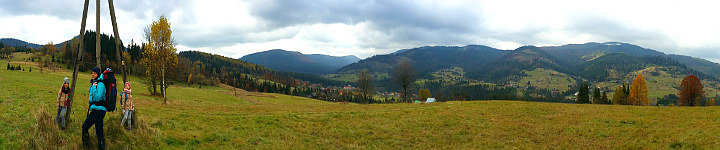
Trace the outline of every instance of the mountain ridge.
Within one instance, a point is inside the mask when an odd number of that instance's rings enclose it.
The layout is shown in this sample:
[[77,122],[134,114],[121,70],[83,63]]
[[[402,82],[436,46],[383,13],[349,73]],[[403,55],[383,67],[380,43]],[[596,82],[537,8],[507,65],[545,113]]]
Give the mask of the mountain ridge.
[[331,73],[340,68],[346,65],[359,61],[360,59],[353,55],[343,56],[333,56],[321,54],[305,54],[295,51],[290,51],[279,49],[274,49],[272,50],[264,51],[246,55],[238,59],[241,60],[262,65],[274,70],[315,74],[324,74]]

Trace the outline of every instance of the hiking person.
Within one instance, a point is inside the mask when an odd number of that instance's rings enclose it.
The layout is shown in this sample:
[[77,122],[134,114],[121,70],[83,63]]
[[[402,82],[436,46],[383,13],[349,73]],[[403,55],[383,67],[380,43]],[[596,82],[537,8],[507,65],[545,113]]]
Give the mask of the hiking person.
[[65,130],[66,124],[66,115],[69,97],[70,90],[69,85],[69,78],[65,76],[63,84],[59,91],[58,90],[58,95],[56,103],[57,103],[57,112],[55,120],[58,125],[59,125],[61,130]]
[[89,92],[89,111],[91,111],[87,116],[82,126],[82,139],[84,147],[89,148],[89,135],[88,130],[94,123],[98,144],[98,149],[105,149],[105,141],[103,127],[103,121],[105,114],[107,110],[104,106],[100,106],[100,103],[106,99],[105,97],[106,91],[105,86],[102,82],[103,78],[101,71],[98,67],[92,68],[91,79],[91,86]]
[[121,126],[123,126],[127,120],[128,129],[127,127],[127,129],[131,131],[132,127],[132,116],[134,112],[134,105],[132,99],[131,91],[131,87],[129,82],[125,82],[125,87],[121,93],[120,97],[122,102],[123,114],[123,118],[121,122]]

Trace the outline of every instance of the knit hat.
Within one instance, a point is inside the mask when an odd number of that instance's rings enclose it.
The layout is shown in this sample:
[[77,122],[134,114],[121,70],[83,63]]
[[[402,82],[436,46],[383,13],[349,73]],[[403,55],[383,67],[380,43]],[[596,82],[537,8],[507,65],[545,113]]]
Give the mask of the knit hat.
[[70,78],[66,77],[65,76],[63,84],[68,83],[69,83],[69,79]]
[[101,75],[101,71],[98,67],[94,67],[92,70],[92,72],[94,72],[99,75]]
[[126,82],[125,85],[126,87],[130,88],[131,86],[130,87],[130,82]]

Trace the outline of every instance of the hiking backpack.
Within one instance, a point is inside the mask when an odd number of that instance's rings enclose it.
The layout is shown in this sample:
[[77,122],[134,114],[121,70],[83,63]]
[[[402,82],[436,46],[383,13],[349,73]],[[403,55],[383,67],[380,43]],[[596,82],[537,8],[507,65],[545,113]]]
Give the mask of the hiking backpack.
[[113,112],[116,108],[116,99],[117,95],[116,80],[114,73],[111,69],[107,68],[103,73],[104,80],[103,78],[102,82],[106,88],[106,95],[105,93],[106,100],[102,102],[101,103],[100,105],[106,108],[107,111]]

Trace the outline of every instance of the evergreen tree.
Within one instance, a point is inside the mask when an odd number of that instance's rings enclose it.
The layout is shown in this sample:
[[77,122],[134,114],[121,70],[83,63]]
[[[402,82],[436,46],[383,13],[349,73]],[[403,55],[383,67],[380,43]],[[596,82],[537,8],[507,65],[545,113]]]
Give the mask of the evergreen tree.
[[605,102],[602,102],[601,97],[600,89],[598,87],[594,87],[593,92],[592,103],[595,104],[602,104]]
[[608,96],[607,98],[607,94],[604,90],[602,93],[602,97],[601,98],[602,104],[611,104],[609,101]]
[[588,84],[583,82],[584,83],[581,83],[577,97],[577,102],[583,104],[590,103],[589,94],[589,89]]
[[613,104],[622,105],[628,105],[627,100],[628,94],[627,96],[628,91],[626,87],[627,87],[626,84],[622,84],[624,85],[618,86],[618,87],[613,95],[613,99],[612,102]]

